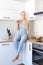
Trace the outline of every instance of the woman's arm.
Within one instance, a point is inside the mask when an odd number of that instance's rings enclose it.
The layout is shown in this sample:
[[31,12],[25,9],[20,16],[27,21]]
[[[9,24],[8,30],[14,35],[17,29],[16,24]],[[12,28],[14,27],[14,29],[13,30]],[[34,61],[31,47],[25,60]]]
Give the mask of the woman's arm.
[[19,20],[16,20],[16,29],[19,30]]
[[26,32],[29,37],[29,25],[30,24],[26,23]]

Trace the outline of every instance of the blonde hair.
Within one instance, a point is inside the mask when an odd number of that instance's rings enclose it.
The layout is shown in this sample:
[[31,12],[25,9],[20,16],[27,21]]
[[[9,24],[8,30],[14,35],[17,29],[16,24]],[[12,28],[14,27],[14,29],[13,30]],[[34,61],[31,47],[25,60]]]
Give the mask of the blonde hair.
[[22,11],[21,14],[23,13],[27,14],[26,13],[25,11]]

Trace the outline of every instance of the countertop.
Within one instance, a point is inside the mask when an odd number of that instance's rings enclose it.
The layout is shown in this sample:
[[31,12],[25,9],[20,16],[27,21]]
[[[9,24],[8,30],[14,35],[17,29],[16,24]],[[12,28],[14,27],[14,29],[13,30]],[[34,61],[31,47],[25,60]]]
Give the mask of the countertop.
[[[39,44],[43,45],[43,42],[37,42],[36,39],[30,39],[26,41],[31,42],[35,44]],[[12,40],[1,40],[0,38],[0,43],[12,42],[14,41]]]
[[32,42],[34,44],[39,44],[43,45],[43,42],[39,42],[35,39],[29,39],[28,42]]
[[14,42],[11,40],[4,40],[0,39],[0,43],[10,42]]

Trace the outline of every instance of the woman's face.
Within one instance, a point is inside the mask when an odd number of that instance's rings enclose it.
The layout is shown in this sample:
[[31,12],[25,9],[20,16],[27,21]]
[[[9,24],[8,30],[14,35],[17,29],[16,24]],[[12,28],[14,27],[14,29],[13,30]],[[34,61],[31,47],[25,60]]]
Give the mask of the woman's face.
[[24,12],[21,13],[21,19],[23,19],[21,20],[26,19],[26,13]]

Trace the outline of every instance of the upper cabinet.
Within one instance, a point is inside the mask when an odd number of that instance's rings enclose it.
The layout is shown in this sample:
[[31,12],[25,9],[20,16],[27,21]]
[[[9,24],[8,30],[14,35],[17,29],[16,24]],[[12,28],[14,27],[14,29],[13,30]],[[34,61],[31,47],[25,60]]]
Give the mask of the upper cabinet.
[[35,0],[27,0],[29,1],[25,2],[25,10],[27,13],[27,14],[28,20],[29,18],[34,19],[34,15],[33,15],[35,11]]
[[0,19],[10,19],[14,20],[20,17],[19,16],[19,15],[22,10],[24,10],[24,2],[20,2],[15,0],[0,0]]
[[35,16],[35,20],[42,20],[43,18],[43,0],[35,0],[35,10],[34,15],[36,15],[38,16]]
[[38,12],[43,11],[43,0],[35,0],[35,12]]

